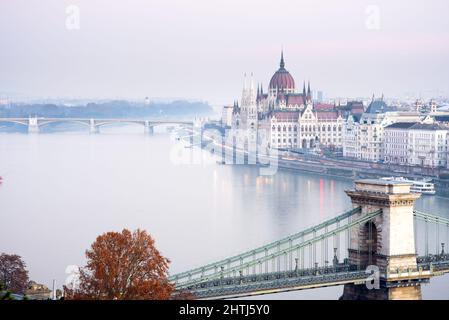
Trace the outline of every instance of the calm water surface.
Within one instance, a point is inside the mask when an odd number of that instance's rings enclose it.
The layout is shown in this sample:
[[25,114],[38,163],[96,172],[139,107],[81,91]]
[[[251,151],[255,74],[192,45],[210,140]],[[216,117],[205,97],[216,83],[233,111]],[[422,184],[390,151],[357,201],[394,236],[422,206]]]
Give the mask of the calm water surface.
[[[170,273],[182,271],[280,238],[343,212],[350,207],[350,201],[343,191],[353,186],[349,181],[308,174],[280,171],[272,177],[261,177],[255,167],[218,165],[213,161],[191,163],[179,159],[191,149],[177,148],[175,140],[169,135],[160,131],[153,136],[145,136],[138,127],[102,128],[102,134],[94,135],[80,132],[49,134],[0,134],[0,175],[4,177],[0,189],[0,252],[21,254],[28,266],[31,279],[49,285],[55,278],[59,288],[68,276],[65,272],[67,265],[84,265],[84,252],[100,233],[113,230],[118,231],[124,228],[147,230],[156,240],[156,245],[171,261]],[[265,296],[264,298],[321,299],[336,299],[342,294],[342,286]],[[424,298],[449,299],[449,276],[434,279],[422,289]],[[449,199],[437,197],[424,197],[417,202],[418,209],[448,216]]]

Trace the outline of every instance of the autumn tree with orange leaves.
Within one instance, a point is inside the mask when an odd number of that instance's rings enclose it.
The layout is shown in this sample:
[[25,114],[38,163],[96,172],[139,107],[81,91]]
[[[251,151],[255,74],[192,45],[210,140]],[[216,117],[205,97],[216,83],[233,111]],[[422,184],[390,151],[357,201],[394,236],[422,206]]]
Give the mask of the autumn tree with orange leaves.
[[98,236],[96,240],[86,252],[87,265],[80,269],[79,284],[76,288],[65,288],[65,299],[121,300],[139,300],[146,299],[157,300],[170,299],[174,287],[167,279],[169,260],[163,257],[155,247],[153,238],[146,231],[138,230],[132,232],[124,228],[121,233],[117,232],[108,232]]

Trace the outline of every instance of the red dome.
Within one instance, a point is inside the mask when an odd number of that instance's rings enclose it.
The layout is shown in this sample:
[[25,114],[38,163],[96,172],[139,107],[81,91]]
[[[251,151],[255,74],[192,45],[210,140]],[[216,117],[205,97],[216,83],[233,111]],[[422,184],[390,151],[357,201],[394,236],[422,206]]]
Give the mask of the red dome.
[[272,77],[269,84],[269,88],[272,89],[276,89],[276,88],[280,91],[289,91],[294,90],[295,86],[294,80],[293,78],[287,70],[283,69],[279,69]]
[[283,53],[282,52],[281,57],[280,68],[278,69],[272,77],[269,84],[269,89],[276,89],[276,88],[280,91],[287,91],[291,92],[294,91],[295,87],[295,83],[293,78],[290,74],[284,67],[285,65],[283,57]]

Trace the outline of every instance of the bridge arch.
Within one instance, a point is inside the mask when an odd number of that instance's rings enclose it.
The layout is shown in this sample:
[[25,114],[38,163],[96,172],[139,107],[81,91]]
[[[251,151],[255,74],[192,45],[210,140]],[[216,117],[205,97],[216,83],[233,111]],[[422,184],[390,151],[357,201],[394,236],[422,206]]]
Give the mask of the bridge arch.
[[18,120],[10,119],[12,120],[8,119],[0,119],[0,123],[12,123],[21,125],[28,126],[28,122],[26,122]]
[[97,122],[95,122],[95,127],[100,128],[98,127],[103,127],[118,124],[128,124],[145,126],[145,121],[140,121],[126,120],[120,121],[122,120],[106,121],[100,120]]
[[157,121],[155,122],[149,121],[150,126],[170,125],[179,126],[193,126],[193,122],[180,122],[172,121],[174,122],[169,121],[163,122],[165,121]]
[[85,126],[89,126],[90,124],[90,122],[88,121],[72,119],[56,119],[58,120],[38,121],[38,127],[42,127],[46,126],[50,124],[57,123],[73,123],[80,124]]
[[105,119],[83,118],[54,118],[31,117],[27,118],[0,118],[0,123],[13,123],[29,127],[28,128],[28,132],[39,132],[39,128],[54,123],[75,123],[90,127],[90,133],[96,133],[100,127],[117,123],[132,124],[140,125],[144,127],[146,133],[152,134],[154,126],[163,125],[190,126],[194,126],[196,122],[190,121],[162,120],[132,119]]
[[361,265],[365,266],[372,265],[377,265],[377,256],[380,251],[380,238],[379,229],[381,228],[375,220],[371,220],[360,226],[359,235],[359,243],[361,254]]

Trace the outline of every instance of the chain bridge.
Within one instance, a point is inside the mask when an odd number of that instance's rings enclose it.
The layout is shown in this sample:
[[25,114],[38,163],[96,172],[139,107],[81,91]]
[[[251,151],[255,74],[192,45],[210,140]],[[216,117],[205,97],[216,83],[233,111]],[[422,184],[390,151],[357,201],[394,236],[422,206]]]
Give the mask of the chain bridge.
[[[169,280],[175,284],[176,292],[189,292],[199,299],[219,299],[232,298],[330,286],[344,285],[342,299],[421,299],[420,285],[429,282],[431,278],[449,272],[449,254],[445,254],[444,245],[449,241],[449,219],[438,215],[426,213],[414,210],[414,202],[421,195],[410,192],[411,183],[367,179],[355,181],[355,189],[346,191],[352,202],[353,208],[333,218],[289,236],[231,257],[170,276]],[[373,279],[378,279],[379,288],[370,290],[367,286],[367,282],[372,283]]]

